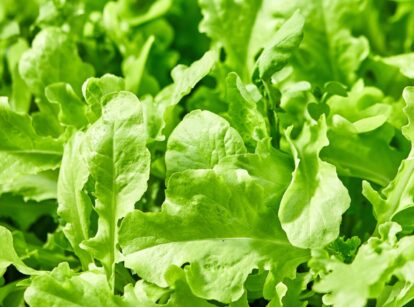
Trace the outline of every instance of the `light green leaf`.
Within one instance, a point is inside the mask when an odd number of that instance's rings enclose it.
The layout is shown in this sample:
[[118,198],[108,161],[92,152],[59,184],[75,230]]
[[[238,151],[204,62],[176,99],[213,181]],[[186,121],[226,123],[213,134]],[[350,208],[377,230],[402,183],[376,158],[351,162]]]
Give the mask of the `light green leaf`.
[[238,154],[245,153],[246,149],[240,136],[234,128],[230,127],[229,123],[224,119],[217,115],[208,111],[197,111],[190,112],[175,129],[168,140],[167,151],[165,156],[167,171],[168,175],[189,169],[206,169],[213,168],[222,159],[227,156]]
[[255,45],[253,31],[263,0],[247,0],[243,1],[225,0],[198,0],[203,14],[203,19],[199,27],[201,32],[206,33],[215,43],[224,47],[227,57],[226,61],[229,66],[239,74],[244,81],[249,80],[251,68],[253,65],[253,60],[255,53],[263,46]]
[[240,154],[224,157],[215,168],[220,170],[243,169],[247,171],[251,177],[258,181],[264,189],[265,202],[272,206],[278,205],[283,194],[291,181],[292,173],[294,167],[292,159],[286,154],[272,148],[266,151],[262,150],[263,144],[261,141],[258,147],[258,151],[254,154],[249,153],[245,154]]
[[57,171],[46,171],[36,174],[20,176],[7,184],[4,184],[0,190],[0,193],[10,192],[16,194],[22,195],[25,201],[29,200],[33,200],[39,202],[45,200],[52,199],[56,199],[57,195]]
[[54,83],[45,87],[45,95],[49,102],[58,105],[60,110],[58,116],[60,122],[64,125],[68,125],[73,126],[79,129],[87,125],[88,121],[86,115],[86,105],[76,94],[70,84],[64,83]]
[[70,243],[74,251],[79,258],[85,270],[92,261],[92,257],[84,250],[80,247],[80,243],[90,238],[90,215],[92,208],[92,203],[84,188],[89,176],[85,154],[82,150],[82,145],[85,137],[83,133],[77,132],[66,145],[64,152],[58,180],[58,214],[63,220],[66,223],[63,228],[63,232]]
[[22,273],[28,275],[36,274],[36,271],[30,268],[20,259],[15,250],[13,244],[13,238],[11,232],[6,228],[0,225],[0,246],[2,247],[0,250],[0,275],[2,277],[8,266],[13,265]]
[[394,179],[379,193],[366,181],[363,182],[363,194],[372,204],[379,224],[391,220],[397,213],[414,206],[414,200],[413,194],[414,188],[414,176],[412,176],[414,169],[414,116],[414,87],[409,87],[404,90],[403,96],[407,104],[404,111],[408,119],[408,124],[401,129],[404,135],[411,143],[411,150],[407,158],[403,160]]
[[21,229],[27,231],[41,216],[50,215],[54,215],[56,211],[56,205],[55,201],[42,201],[44,202],[26,201],[18,196],[13,196],[9,194],[0,196],[0,216],[9,218]]
[[94,307],[98,306],[107,307],[114,307],[119,306],[117,299],[111,292],[106,280],[104,272],[95,268],[89,271],[77,274],[70,270],[69,265],[65,262],[56,267],[52,272],[35,277],[26,291],[24,296],[27,303],[32,307],[49,306],[61,306],[74,307],[78,306],[87,307]]
[[125,77],[125,89],[138,94],[145,69],[145,66],[147,62],[151,48],[153,45],[155,40],[154,36],[150,36],[145,43],[141,49],[140,54],[127,57],[123,62],[122,66],[123,74]]
[[401,128],[404,135],[411,143],[412,147],[414,147],[414,87],[408,87],[406,88],[405,88],[403,93],[403,97],[406,103],[406,106],[404,110],[405,114],[408,119],[408,124]]
[[214,49],[205,53],[202,58],[194,62],[189,66],[179,65],[174,68],[171,74],[174,82],[159,92],[155,98],[154,105],[146,105],[147,110],[146,113],[156,113],[157,115],[155,123],[151,129],[154,139],[162,139],[164,134],[171,133],[167,130],[173,128],[174,124],[171,120],[174,115],[175,106],[180,102],[182,98],[189,94],[196,85],[206,76],[210,73],[218,60],[218,51]]
[[276,213],[273,207],[265,205],[263,188],[243,170],[189,170],[172,175],[169,181],[165,202],[160,213],[145,213],[136,211],[126,217],[121,225],[120,240],[126,267],[131,268],[142,278],[165,288],[168,284],[165,275],[171,265],[182,266],[186,263],[185,270],[186,278],[193,294],[206,299],[213,299],[226,303],[238,300],[243,294],[243,284],[253,269],[264,269],[274,271],[277,277],[292,276],[297,265],[307,259],[307,251],[290,246],[278,223]]
[[44,90],[47,85],[58,82],[64,82],[70,84],[77,95],[81,95],[81,88],[82,84],[86,79],[94,74],[94,70],[92,66],[83,62],[79,56],[77,51],[77,47],[68,34],[57,28],[46,28],[36,35],[32,43],[32,48],[24,53],[19,63],[19,72],[31,91],[38,97],[44,97]]
[[382,91],[375,87],[365,86],[363,80],[359,80],[354,84],[347,97],[333,96],[326,101],[329,108],[328,124],[329,128],[328,135],[330,145],[322,150],[321,157],[328,162],[336,166],[339,174],[372,181],[385,187],[395,175],[401,160],[406,155],[404,147],[394,148],[391,143],[393,138],[397,136],[395,130],[392,126],[400,126],[402,110],[395,109],[398,105],[391,97],[386,97]]
[[226,97],[229,107],[227,114],[227,118],[232,127],[236,129],[240,134],[248,148],[253,151],[256,147],[257,141],[268,137],[267,128],[265,118],[258,110],[257,103],[252,97],[236,73],[230,73],[226,79]]
[[343,97],[336,95],[329,98],[326,104],[329,106],[332,122],[335,123],[335,117],[340,116],[351,122],[356,133],[364,133],[372,131],[378,128],[388,121],[393,111],[393,104],[395,103],[390,97],[386,97],[378,88],[365,86],[363,80],[359,80],[353,86],[347,96]]
[[400,281],[391,286],[386,286],[381,296],[377,300],[378,306],[385,307],[400,307],[409,306],[409,304],[414,298],[414,287],[413,283],[405,281]]
[[20,59],[22,55],[29,47],[27,42],[23,39],[19,39],[14,45],[10,46],[7,55],[7,60],[10,73],[11,71],[12,83],[12,93],[10,97],[10,105],[13,110],[18,112],[27,113],[29,110],[31,99],[31,94],[21,76],[18,69],[18,64]]
[[192,293],[186,282],[183,270],[173,265],[166,274],[166,278],[169,284],[169,288],[160,288],[153,284],[147,283],[140,279],[133,288],[132,285],[128,285],[125,290],[125,296],[126,305],[132,307],[136,306],[155,307],[159,306],[168,307],[195,307],[193,306],[202,307],[211,307],[216,306],[196,296]]
[[389,57],[383,58],[382,59],[383,62],[387,64],[395,67],[399,69],[402,75],[406,76],[407,78],[414,79],[414,53],[410,53],[406,54],[401,54]]
[[293,51],[298,48],[303,36],[304,18],[299,12],[295,12],[282,26],[276,33],[269,44],[267,44],[256,62],[254,74],[258,77],[266,82],[270,82],[273,75],[285,66],[292,55]]
[[85,81],[82,86],[82,92],[83,96],[90,108],[90,112],[89,116],[92,122],[96,120],[101,116],[103,103],[105,102],[105,98],[106,96],[126,89],[125,81],[121,78],[110,74],[106,74],[99,78],[90,78]]
[[[405,157],[402,152],[394,150],[388,143],[381,139],[367,135],[347,132],[342,126],[337,129],[328,130],[329,146],[323,149],[321,153],[322,159],[334,165],[340,175],[360,178],[374,182],[382,186],[386,186],[395,174],[401,160]],[[377,134],[382,137],[382,132]],[[380,169],[377,165],[381,165]]]
[[99,216],[98,225],[98,230],[95,237],[84,242],[81,246],[103,263],[112,287],[114,280],[114,264],[119,260],[117,247],[118,241],[118,221],[134,209],[134,205],[141,197],[147,188],[147,181],[149,177],[150,161],[150,154],[146,147],[146,128],[143,120],[142,105],[135,95],[129,92],[120,92],[111,96],[107,96],[108,102],[104,104],[101,118],[87,130],[85,138],[85,149],[89,173],[94,182],[95,188],[93,192],[96,198],[95,209]]
[[[355,81],[357,70],[360,66],[362,61],[368,56],[369,50],[369,44],[366,38],[361,36],[357,37],[353,36],[351,29],[351,21],[358,16],[360,1],[350,0],[318,0],[310,2],[305,0],[295,0],[290,7],[294,9],[300,9],[301,13],[305,16],[306,21],[304,29],[304,38],[295,57],[291,60],[299,79],[304,78],[321,86],[328,81],[339,81],[345,84],[351,84]],[[279,6],[286,5],[284,0]]]
[[329,144],[326,134],[327,130],[325,119],[323,115],[318,123],[305,124],[301,134],[297,140],[291,140],[291,129],[288,130],[287,135],[295,160],[295,167],[292,180],[281,201],[279,212],[279,217],[282,227],[286,232],[290,242],[295,246],[306,248],[320,248],[334,240],[339,234],[339,229],[342,215],[350,205],[350,199],[347,190],[337,176],[335,167],[319,158],[320,150]]
[[332,305],[340,307],[355,306],[366,306],[366,302],[368,298],[375,298],[379,296],[385,284],[396,269],[405,263],[405,255],[408,246],[412,245],[413,237],[406,237],[397,243],[396,234],[402,229],[399,225],[394,223],[382,224],[379,230],[381,238],[372,237],[368,242],[360,247],[354,261],[350,264],[345,264],[334,258],[327,258],[327,256],[322,254],[315,257],[310,263],[311,267],[315,270],[321,269],[326,272],[318,282],[314,285],[314,290],[318,292],[327,293],[323,298],[323,302],[328,305]]
[[157,95],[156,100],[160,102],[160,107],[164,107],[173,106],[179,103],[179,102],[184,96],[188,95],[201,79],[208,75],[218,60],[218,50],[213,49],[208,51],[198,60],[194,62],[189,66],[179,65],[172,70],[171,75],[174,82]]
[[59,166],[62,153],[62,146],[61,141],[47,137],[43,137],[38,135],[33,128],[30,116],[13,112],[8,106],[0,103],[0,159],[2,162],[0,166],[0,185],[8,185],[21,176],[32,175],[47,170],[55,169]]
[[104,17],[105,25],[108,29],[108,31],[116,32],[117,28],[119,31],[120,25],[117,23],[123,22],[127,22],[131,26],[139,26],[149,22],[160,17],[168,12],[172,3],[172,0],[156,0],[148,3],[144,3],[140,5],[135,5],[135,3],[129,1],[111,2],[106,5],[104,11]]

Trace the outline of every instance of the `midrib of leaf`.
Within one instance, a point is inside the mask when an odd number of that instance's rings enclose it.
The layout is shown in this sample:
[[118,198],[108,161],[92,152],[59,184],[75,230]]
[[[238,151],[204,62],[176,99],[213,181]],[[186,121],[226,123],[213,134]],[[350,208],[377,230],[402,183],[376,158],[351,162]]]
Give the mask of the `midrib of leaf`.
[[115,244],[117,232],[116,231],[117,220],[116,213],[116,177],[116,172],[115,167],[116,163],[115,159],[114,150],[116,144],[115,137],[116,130],[115,123],[111,123],[111,131],[112,135],[111,142],[111,158],[112,162],[111,169],[111,185],[112,183],[111,192],[112,190],[111,197],[111,202],[110,206],[112,219],[109,224],[110,224],[110,239],[111,245],[110,249],[111,269],[110,283],[111,289],[115,289],[115,277],[114,273],[115,269]]
[[61,156],[63,152],[50,150],[30,149],[25,149],[27,150],[21,149],[14,149],[8,150],[0,149],[0,152],[8,153],[13,154],[31,154],[50,155],[54,155]]
[[[245,241],[260,242],[264,245],[286,246],[291,248],[293,247],[288,241],[284,241],[273,239],[267,239],[251,237],[219,237],[215,238],[205,238],[201,239],[183,240],[172,241],[168,242],[158,243],[156,245],[148,246],[126,254],[127,256],[134,253],[149,249],[156,248],[159,246],[172,244],[179,243],[186,243],[216,241]],[[294,247],[296,250],[300,248]]]

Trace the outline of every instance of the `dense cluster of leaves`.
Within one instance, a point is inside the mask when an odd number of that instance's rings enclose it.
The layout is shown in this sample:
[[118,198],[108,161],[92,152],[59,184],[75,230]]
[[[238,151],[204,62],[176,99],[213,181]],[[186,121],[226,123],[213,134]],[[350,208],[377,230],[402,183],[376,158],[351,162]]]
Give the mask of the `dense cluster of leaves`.
[[414,30],[414,0],[160,0],[0,0],[0,306],[12,307],[31,306],[178,306],[345,306],[403,306],[414,299],[414,89]]

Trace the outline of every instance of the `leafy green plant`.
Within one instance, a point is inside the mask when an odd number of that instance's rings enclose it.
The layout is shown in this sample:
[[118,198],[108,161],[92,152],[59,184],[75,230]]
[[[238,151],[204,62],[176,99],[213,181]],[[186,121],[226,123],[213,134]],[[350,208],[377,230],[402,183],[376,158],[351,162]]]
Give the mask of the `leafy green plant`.
[[414,300],[414,32],[414,1],[397,0],[197,0],[2,0],[0,8],[0,306],[146,306],[192,307],[197,306],[405,306]]

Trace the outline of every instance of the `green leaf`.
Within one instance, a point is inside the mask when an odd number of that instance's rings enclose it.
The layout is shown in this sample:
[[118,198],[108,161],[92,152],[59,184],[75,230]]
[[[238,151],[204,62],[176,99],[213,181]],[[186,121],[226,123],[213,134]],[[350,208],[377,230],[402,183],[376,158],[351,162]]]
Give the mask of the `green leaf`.
[[274,208],[265,205],[264,200],[263,188],[243,170],[190,170],[171,175],[166,193],[166,200],[160,213],[145,213],[136,211],[125,218],[120,229],[120,240],[126,267],[131,268],[142,278],[163,287],[168,285],[165,275],[171,265],[181,266],[185,265],[186,278],[193,293],[203,298],[229,303],[242,297],[244,282],[253,269],[265,269],[273,271],[280,278],[293,275],[296,266],[307,258],[307,252],[291,246],[279,226]]
[[117,299],[111,292],[106,280],[104,272],[95,268],[93,270],[77,274],[70,270],[69,265],[65,262],[56,267],[52,272],[33,278],[31,284],[25,292],[24,298],[29,305],[34,307],[41,306],[80,306],[91,307],[95,306],[112,307],[119,306]]
[[2,162],[0,166],[0,185],[12,184],[12,182],[21,176],[36,174],[43,171],[57,168],[59,166],[62,153],[62,145],[60,140],[39,136],[34,129],[32,125],[32,121],[29,116],[13,112],[8,106],[0,103],[0,159]]
[[60,122],[64,125],[68,125],[73,126],[79,129],[87,125],[88,121],[86,115],[86,104],[78,97],[69,84],[65,83],[54,83],[45,87],[45,95],[49,102],[53,103],[58,105],[60,110],[58,116]]
[[[401,230],[400,226],[394,223],[382,224],[379,230],[381,238],[372,237],[365,245],[361,246],[354,260],[351,264],[345,264],[333,258],[328,259],[326,256],[320,255],[312,260],[311,265],[315,270],[322,269],[326,272],[318,282],[314,285],[314,290],[318,292],[326,293],[323,299],[325,304],[342,307],[349,306],[365,306],[367,299],[378,297],[384,286],[396,269],[405,263],[405,251],[412,243],[413,237],[407,237],[403,239],[397,244],[396,234]],[[411,247],[407,250],[411,251]]]
[[168,175],[178,172],[190,169],[206,169],[213,168],[222,159],[227,156],[238,154],[245,153],[246,151],[243,141],[235,129],[231,127],[227,121],[219,116],[207,111],[198,111],[190,112],[175,129],[168,140],[167,151],[165,156],[167,171]]
[[167,289],[157,287],[156,285],[147,283],[140,279],[133,288],[132,285],[127,286],[125,290],[125,300],[129,306],[136,306],[155,307],[159,306],[172,307],[178,306],[183,307],[191,307],[195,306],[206,307],[216,306],[207,302],[207,301],[196,296],[192,293],[186,282],[184,272],[179,267],[172,266],[166,274],[166,278],[171,288]]
[[0,287],[0,304],[12,307],[19,307],[24,306],[24,300],[23,295],[26,288],[25,286],[19,285],[19,282],[13,282],[9,283],[5,286]]
[[38,202],[32,201],[26,201],[18,196],[13,196],[8,194],[0,196],[0,216],[10,218],[21,229],[27,231],[40,217],[48,215],[54,215],[56,211],[56,206],[55,202],[51,201]]
[[254,154],[249,153],[245,154],[240,154],[224,157],[215,168],[222,170],[231,170],[243,169],[247,171],[251,177],[258,181],[264,189],[265,202],[272,206],[278,205],[282,197],[292,178],[292,172],[294,167],[292,159],[286,154],[272,148],[266,151],[262,150],[263,143],[259,143],[257,152]]
[[208,51],[198,60],[194,62],[189,66],[181,65],[176,66],[171,73],[172,78],[174,82],[159,92],[155,98],[155,106],[153,107],[158,115],[157,117],[156,126],[151,129],[157,131],[156,135],[152,137],[155,138],[169,133],[166,128],[171,128],[172,123],[170,121],[173,116],[175,106],[180,102],[182,98],[189,94],[196,85],[206,76],[210,73],[218,60],[218,51],[215,49]]
[[254,79],[259,78],[266,82],[270,82],[272,77],[276,72],[281,70],[285,66],[292,55],[293,51],[298,48],[303,36],[304,18],[299,12],[295,12],[282,26],[276,33],[269,44],[266,45],[266,46],[260,55],[255,65]]
[[172,70],[171,75],[174,83],[159,93],[156,98],[161,104],[161,105],[172,106],[176,105],[183,97],[189,94],[199,81],[209,74],[218,60],[218,51],[214,49],[209,51],[208,51],[198,60],[192,63],[191,66],[179,65]]
[[28,175],[24,175],[17,178],[7,184],[8,185],[4,184],[0,193],[11,192],[9,193],[17,194],[23,196],[25,201],[29,200],[33,200],[39,202],[45,200],[52,199],[56,199],[57,195],[57,171],[45,171],[37,174]]
[[27,84],[32,93],[39,97],[44,97],[44,91],[46,86],[57,82],[64,82],[71,85],[76,94],[80,96],[82,83],[94,74],[94,70],[92,66],[83,62],[78,54],[76,46],[69,35],[58,28],[46,28],[36,35],[32,43],[32,48],[24,53],[19,63],[19,71],[23,79]]
[[121,78],[111,74],[106,74],[99,78],[89,78],[83,83],[82,88],[82,93],[84,98],[89,106],[90,110],[89,116],[92,122],[98,119],[101,115],[102,111],[102,107],[105,101],[105,97],[108,95],[113,94],[126,89],[125,81]]
[[150,154],[146,147],[146,128],[143,120],[142,105],[135,95],[129,92],[120,92],[111,96],[107,96],[108,102],[104,104],[101,118],[90,127],[86,133],[84,142],[89,173],[94,182],[94,189],[93,193],[96,198],[95,209],[99,217],[98,224],[98,230],[95,236],[80,245],[102,263],[112,286],[114,281],[114,265],[119,259],[117,246],[118,242],[118,221],[128,213],[134,210],[134,205],[141,197],[146,190],[150,167]]
[[299,79],[304,78],[321,86],[326,82],[331,81],[337,81],[347,84],[351,84],[355,81],[357,71],[360,66],[362,61],[368,56],[369,50],[369,44],[366,38],[362,36],[358,37],[353,36],[351,21],[361,15],[357,13],[360,11],[359,2],[352,0],[317,0],[312,2],[301,0],[296,0],[294,5],[290,6],[291,8],[300,9],[306,20],[304,31],[304,38],[296,55],[292,61],[295,71]]
[[246,81],[249,80],[254,62],[253,61],[254,54],[263,46],[259,45],[255,45],[255,36],[253,32],[258,14],[262,5],[263,0],[246,0],[242,1],[226,0],[216,0],[212,1],[206,0],[199,0],[199,2],[203,16],[203,20],[200,24],[200,31],[210,37],[214,43],[218,44],[224,47],[227,56],[226,61],[229,66],[241,76],[242,80]]
[[79,246],[82,242],[90,238],[90,216],[92,208],[92,203],[84,188],[89,177],[88,166],[86,160],[85,153],[82,149],[82,145],[86,136],[83,133],[77,132],[66,145],[64,152],[58,180],[58,193],[57,197],[59,206],[57,212],[62,219],[66,223],[63,228],[63,232],[70,243],[74,251],[81,261],[82,265],[86,269],[88,264],[92,262],[92,257],[84,250]]
[[346,263],[350,263],[353,259],[361,243],[361,240],[356,236],[346,240],[342,237],[340,237],[326,247],[326,249],[330,254],[334,256],[338,259]]
[[319,122],[305,125],[300,136],[297,140],[292,140],[290,134],[292,129],[288,130],[287,135],[295,160],[295,167],[292,180],[281,201],[279,212],[279,217],[282,227],[286,232],[290,242],[295,246],[306,248],[321,248],[338,237],[341,220],[341,216],[349,208],[350,200],[347,190],[337,176],[335,167],[319,158],[320,150],[329,144],[326,134],[327,130],[325,119],[322,115]]
[[338,116],[340,116],[351,122],[353,127],[357,133],[364,133],[372,131],[378,128],[388,121],[390,121],[391,114],[393,111],[393,105],[395,102],[388,97],[384,97],[384,95],[378,88],[365,86],[363,80],[358,80],[354,85],[350,91],[345,97],[337,96],[330,97],[327,102],[332,116],[331,120],[335,123],[335,120],[338,120]]
[[31,94],[21,76],[19,72],[18,67],[19,62],[22,55],[29,47],[27,42],[23,39],[19,39],[16,43],[9,48],[7,55],[7,60],[9,69],[11,73],[12,81],[12,93],[10,97],[10,102],[11,108],[15,111],[25,113],[29,111],[31,100]]
[[236,73],[230,73],[226,79],[226,97],[229,107],[227,115],[229,122],[240,134],[248,148],[253,151],[256,147],[257,141],[268,137],[266,122],[264,116],[259,111],[257,105],[257,101],[254,100]]
[[414,178],[412,175],[414,168],[414,162],[413,158],[414,154],[414,119],[413,115],[414,109],[414,87],[409,87],[404,90],[403,96],[407,104],[404,111],[408,119],[408,124],[401,129],[404,135],[411,143],[411,150],[407,158],[403,160],[394,179],[379,193],[366,181],[363,182],[363,194],[372,204],[379,224],[391,220],[398,213],[414,205],[413,188],[414,190]]
[[123,70],[123,73],[125,77],[125,89],[134,93],[138,93],[145,70],[145,66],[148,60],[149,54],[153,45],[155,40],[154,36],[150,36],[145,43],[141,50],[140,54],[131,56],[125,59],[122,66]]
[[[340,175],[354,177],[369,180],[382,186],[386,186],[392,179],[395,175],[401,160],[404,158],[404,154],[391,148],[389,144],[378,138],[367,135],[347,132],[342,126],[337,129],[328,130],[329,146],[323,149],[321,153],[322,159],[334,165]],[[380,132],[377,135],[382,136]],[[380,169],[377,165],[381,165]]]
[[410,53],[406,54],[401,54],[394,56],[383,58],[382,61],[387,64],[395,67],[399,69],[402,75],[403,75],[408,78],[413,79],[414,79],[414,53]]
[[8,266],[13,265],[18,270],[22,273],[28,275],[36,274],[36,271],[30,268],[20,259],[15,250],[13,244],[13,238],[11,232],[6,228],[0,225],[0,245],[3,247],[0,251],[0,276],[4,276],[3,275]]

